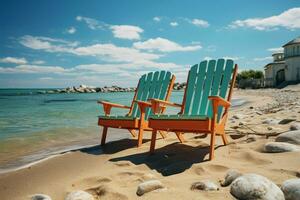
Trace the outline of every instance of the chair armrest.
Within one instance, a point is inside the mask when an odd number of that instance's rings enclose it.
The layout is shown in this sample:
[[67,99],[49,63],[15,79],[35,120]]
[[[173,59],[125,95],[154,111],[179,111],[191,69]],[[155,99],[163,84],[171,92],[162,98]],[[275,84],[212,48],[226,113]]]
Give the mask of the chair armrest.
[[134,102],[135,102],[140,106],[147,107],[151,107],[152,104],[149,102],[142,101],[138,100],[134,100]]
[[182,105],[180,104],[167,101],[158,99],[148,99],[151,101],[152,105],[156,103],[157,103],[170,106],[177,107],[182,107]]
[[226,108],[230,107],[231,105],[231,103],[223,98],[219,96],[209,96],[208,99],[211,100],[212,100],[213,104],[214,105],[218,106],[222,106]]
[[98,104],[103,104],[105,106],[115,107],[120,108],[130,109],[130,107],[125,105],[113,103],[105,101],[97,101]]

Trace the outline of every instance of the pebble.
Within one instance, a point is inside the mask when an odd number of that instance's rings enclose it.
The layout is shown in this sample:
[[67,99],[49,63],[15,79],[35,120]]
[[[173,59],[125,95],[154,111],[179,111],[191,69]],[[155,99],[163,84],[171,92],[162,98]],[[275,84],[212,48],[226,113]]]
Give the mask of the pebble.
[[273,119],[267,119],[262,122],[264,124],[275,125],[279,123],[280,121],[281,120]]
[[283,193],[278,186],[268,179],[267,178],[257,174],[245,174],[235,179],[231,185],[230,192],[235,198],[242,200],[248,199],[251,200],[284,200],[285,198]]
[[300,179],[298,178],[294,179],[291,179],[287,180],[282,184],[281,189],[283,192],[286,200],[299,200],[300,198]]
[[50,196],[43,194],[36,194],[32,196],[31,199],[32,200],[52,200]]
[[234,169],[229,169],[226,173],[224,180],[224,181],[221,182],[221,186],[225,187],[226,186],[230,185],[235,179],[242,175],[243,174],[238,171]]
[[290,131],[283,133],[278,136],[277,137],[275,141],[278,142],[286,142],[288,143],[300,145],[300,130],[296,130],[294,131]]
[[208,180],[204,180],[202,181],[193,183],[191,187],[191,190],[197,190],[212,191],[219,190],[219,187],[213,182]]
[[148,180],[150,181],[146,181],[138,185],[138,187],[136,193],[139,196],[145,195],[144,194],[152,191],[155,190],[164,188],[163,184],[158,180]]
[[84,191],[80,190],[78,191],[74,191],[70,193],[66,196],[65,200],[94,200],[94,197],[90,194]]
[[264,145],[264,152],[269,153],[275,153],[288,152],[299,151],[300,149],[297,145],[287,143],[283,142],[269,142]]
[[294,123],[290,125],[290,130],[300,130],[300,123]]

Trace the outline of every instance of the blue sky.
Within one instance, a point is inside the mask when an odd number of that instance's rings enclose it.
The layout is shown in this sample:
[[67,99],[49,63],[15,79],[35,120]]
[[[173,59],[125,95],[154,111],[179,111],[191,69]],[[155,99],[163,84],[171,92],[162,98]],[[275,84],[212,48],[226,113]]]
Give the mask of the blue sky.
[[20,1],[12,0],[0,0],[0,88],[33,87],[41,88],[48,87],[63,87],[83,84],[97,86],[111,85],[115,84],[123,86],[135,86],[140,75],[146,72],[161,69],[172,71],[177,77],[177,81],[185,81],[189,66],[198,63],[202,60],[222,57],[234,59],[239,64],[240,70],[249,69],[258,69],[262,70],[264,65],[270,62],[272,52],[279,51],[281,46],[300,35],[300,3],[296,0],[262,0],[242,1],[234,0],[204,1],[154,0],[150,1],[128,0],[119,1],[115,0],[104,1],[54,0],[43,1],[35,0]]

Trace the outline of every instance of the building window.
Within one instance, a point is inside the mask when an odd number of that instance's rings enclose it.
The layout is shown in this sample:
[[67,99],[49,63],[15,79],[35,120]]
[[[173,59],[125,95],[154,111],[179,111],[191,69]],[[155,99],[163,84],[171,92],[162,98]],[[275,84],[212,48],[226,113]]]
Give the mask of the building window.
[[297,55],[300,55],[300,47],[298,45],[297,48]]

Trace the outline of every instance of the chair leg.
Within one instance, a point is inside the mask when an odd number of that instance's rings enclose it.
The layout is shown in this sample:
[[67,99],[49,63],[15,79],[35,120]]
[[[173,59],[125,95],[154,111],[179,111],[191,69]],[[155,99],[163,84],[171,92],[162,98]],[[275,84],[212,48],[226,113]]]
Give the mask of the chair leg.
[[209,160],[212,160],[214,157],[214,153],[215,147],[214,149],[215,143],[215,139],[216,133],[214,132],[212,132],[211,135],[210,150]]
[[132,137],[136,137],[136,135],[135,130],[131,129],[129,129],[127,130],[131,133]]
[[137,147],[140,147],[142,145],[143,139],[143,132],[144,132],[143,128],[141,128],[139,129],[138,138],[138,143]]
[[181,143],[184,143],[185,141],[183,137],[182,133],[178,132],[175,132],[175,133],[177,137]]
[[166,132],[164,131],[158,131],[164,140],[167,136],[166,135]]
[[156,138],[157,134],[157,130],[153,129],[152,134],[151,141],[150,150],[150,154],[153,154],[155,149]]
[[222,139],[225,146],[226,144],[227,146],[228,142],[225,132],[221,135],[222,137]]
[[101,141],[101,145],[102,147],[105,143],[107,134],[108,127],[103,127],[102,137]]

